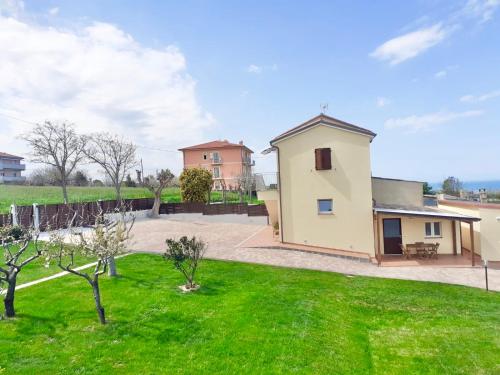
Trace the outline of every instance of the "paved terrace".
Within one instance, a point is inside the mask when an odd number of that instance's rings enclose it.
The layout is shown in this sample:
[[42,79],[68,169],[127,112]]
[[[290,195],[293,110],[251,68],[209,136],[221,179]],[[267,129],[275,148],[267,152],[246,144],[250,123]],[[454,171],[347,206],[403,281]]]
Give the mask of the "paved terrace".
[[[287,267],[310,269],[355,275],[447,283],[485,288],[484,269],[478,267],[474,268],[467,266],[434,266],[430,265],[391,267],[379,267],[371,262],[339,257],[347,254],[333,252],[329,254],[307,251],[299,247],[286,249],[271,247],[262,247],[263,243],[278,243],[273,241],[270,227],[266,225],[266,218],[255,217],[251,218],[241,215],[204,216],[199,214],[164,215],[158,219],[146,219],[136,221],[133,231],[134,239],[130,249],[139,252],[153,252],[164,253],[166,238],[178,238],[184,235],[200,237],[208,243],[206,258],[246,262]],[[500,291],[500,269],[489,269],[490,290]]]

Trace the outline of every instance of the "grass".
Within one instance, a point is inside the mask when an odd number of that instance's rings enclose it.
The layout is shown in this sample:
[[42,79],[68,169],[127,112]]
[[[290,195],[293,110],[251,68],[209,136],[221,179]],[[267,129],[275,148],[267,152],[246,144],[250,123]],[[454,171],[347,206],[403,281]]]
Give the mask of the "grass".
[[183,294],[176,288],[182,281],[180,275],[158,255],[137,254],[117,260],[120,278],[103,278],[101,287],[109,324],[102,327],[97,321],[90,288],[84,280],[71,275],[18,291],[16,299],[18,318],[0,322],[0,373],[17,374],[78,374],[237,373],[242,374],[299,373],[329,374],[336,373],[413,374],[498,374],[500,370],[500,294],[464,287],[430,283],[346,276],[332,273],[207,260],[200,269],[199,278],[202,288],[194,294]]
[[[9,212],[10,205],[14,203],[19,206],[32,205],[33,203],[44,204],[55,204],[63,202],[61,188],[54,186],[44,186],[42,187],[36,186],[0,185],[0,213],[5,213]],[[100,199],[105,200],[110,200],[115,199],[116,194],[112,187],[68,187],[68,195],[71,203],[96,201]],[[145,188],[140,187],[134,188],[122,187],[122,196],[127,199],[152,197],[152,194]],[[180,189],[175,187],[163,189],[162,198],[163,202],[181,202],[181,198]],[[222,201],[222,193],[213,191],[211,199],[215,202]],[[228,193],[228,201],[235,202],[239,202],[239,196],[235,193]],[[255,203],[257,202],[254,198],[251,202]]]
[[[39,256],[39,258],[31,262],[22,268],[17,277],[17,285],[46,277],[64,271],[58,267],[54,259],[46,268],[45,258]],[[95,261],[93,258],[89,258],[79,255],[75,255],[74,261],[76,266],[79,266],[94,262]],[[20,262],[34,254],[34,246],[30,245],[19,261]]]

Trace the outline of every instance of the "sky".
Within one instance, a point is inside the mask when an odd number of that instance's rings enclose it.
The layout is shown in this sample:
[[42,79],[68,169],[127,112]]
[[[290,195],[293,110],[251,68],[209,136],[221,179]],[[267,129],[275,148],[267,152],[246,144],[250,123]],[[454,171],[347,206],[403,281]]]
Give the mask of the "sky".
[[[29,149],[16,137],[44,120],[71,122],[82,133],[106,131],[120,134],[136,143],[147,173],[160,168],[169,168],[177,174],[183,166],[178,148],[215,139],[242,140],[255,152],[256,172],[267,173],[276,171],[274,155],[264,156],[260,153],[274,136],[319,114],[323,104],[328,104],[326,114],[374,131],[377,135],[372,144],[372,173],[376,176],[438,182],[451,175],[466,181],[500,179],[500,0],[441,1],[437,0],[357,2],[338,1],[129,1],[0,0],[0,150],[29,157]],[[28,162],[28,172],[36,167]]]

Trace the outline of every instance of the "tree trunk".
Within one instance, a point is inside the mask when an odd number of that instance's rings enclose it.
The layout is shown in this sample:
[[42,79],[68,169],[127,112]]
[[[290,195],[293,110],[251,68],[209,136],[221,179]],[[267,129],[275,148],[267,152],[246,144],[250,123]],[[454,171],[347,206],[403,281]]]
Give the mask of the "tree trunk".
[[15,316],[14,301],[16,284],[17,280],[17,272],[14,271],[14,273],[8,275],[8,287],[6,295],[4,301],[5,311],[6,317],[10,318]]
[[161,203],[161,192],[158,194],[157,192],[155,195],[153,207],[152,207],[150,215],[151,218],[158,218],[159,216],[159,211]]
[[63,192],[63,196],[64,204],[68,204],[69,199],[68,201],[67,187],[67,183],[64,177],[63,176],[61,183],[62,190]]
[[100,323],[102,324],[106,324],[105,313],[105,311],[101,304],[100,292],[99,287],[98,280],[96,277],[93,282],[91,282],[92,287],[95,301],[96,308]]
[[116,194],[116,198],[117,202],[121,203],[122,200],[121,195],[121,185],[118,181],[115,185]]
[[110,257],[108,260],[108,276],[114,277],[118,275],[116,269],[115,257]]

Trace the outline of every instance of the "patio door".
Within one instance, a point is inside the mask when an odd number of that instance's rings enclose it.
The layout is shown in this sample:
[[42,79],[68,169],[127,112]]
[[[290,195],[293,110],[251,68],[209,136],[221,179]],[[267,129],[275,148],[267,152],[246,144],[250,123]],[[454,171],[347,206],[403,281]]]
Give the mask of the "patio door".
[[403,254],[400,246],[402,244],[401,219],[383,219],[383,225],[384,247],[384,254]]

